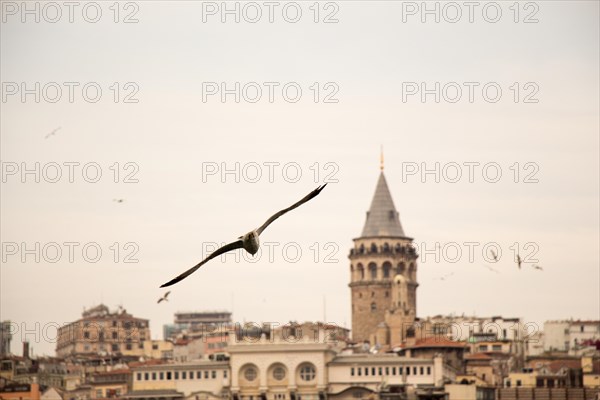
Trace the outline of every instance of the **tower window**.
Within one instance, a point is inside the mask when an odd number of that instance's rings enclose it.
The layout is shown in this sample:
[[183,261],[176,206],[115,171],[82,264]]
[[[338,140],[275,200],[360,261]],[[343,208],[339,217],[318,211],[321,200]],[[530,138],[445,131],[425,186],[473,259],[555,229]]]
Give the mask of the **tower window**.
[[377,278],[377,265],[374,263],[370,263],[368,267],[369,269],[369,273],[371,281],[372,280],[376,280]]
[[383,265],[383,277],[387,279],[388,278],[390,278],[390,272],[392,267],[390,263],[389,262],[385,262]]
[[370,308],[372,312],[376,311],[377,307],[376,308],[376,303],[374,302],[372,302],[370,306]]
[[372,243],[370,248],[370,252],[373,253],[377,253],[377,245],[374,243]]

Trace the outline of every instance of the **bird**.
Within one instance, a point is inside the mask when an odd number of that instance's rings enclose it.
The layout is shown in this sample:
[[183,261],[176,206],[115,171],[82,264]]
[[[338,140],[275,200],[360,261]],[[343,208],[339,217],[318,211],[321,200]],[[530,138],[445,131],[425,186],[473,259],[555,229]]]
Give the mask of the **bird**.
[[437,280],[441,280],[443,281],[451,276],[455,275],[453,271],[452,273],[450,273],[438,278],[434,278]]
[[45,136],[45,139],[47,139],[51,136],[56,134],[57,131],[61,129],[61,127],[59,127],[55,129],[49,133]]
[[520,256],[521,255],[517,254],[517,261],[516,261],[519,268],[520,269],[521,269],[522,261],[523,261]]
[[483,265],[489,270],[496,273],[499,273],[499,271],[495,269],[488,265],[484,265],[486,264]]
[[163,301],[168,301],[168,296],[170,293],[170,291],[167,291],[157,302],[157,304],[162,302]]
[[496,252],[492,249],[490,250],[493,258],[496,262],[498,261],[498,257]]
[[124,202],[124,199],[114,199],[112,200],[118,203],[120,203]]
[[224,253],[237,249],[242,248],[252,255],[255,255],[258,251],[260,245],[259,236],[271,223],[281,216],[307,202],[315,197],[324,189],[327,184],[319,186],[307,195],[293,205],[274,214],[261,226],[241,236],[235,241],[221,247],[212,253],[199,263],[160,287],[167,287],[177,283],[189,276],[207,262],[216,257]]
[[531,266],[533,267],[533,268],[538,270],[542,270],[543,272],[543,268],[540,266],[536,264],[535,264]]

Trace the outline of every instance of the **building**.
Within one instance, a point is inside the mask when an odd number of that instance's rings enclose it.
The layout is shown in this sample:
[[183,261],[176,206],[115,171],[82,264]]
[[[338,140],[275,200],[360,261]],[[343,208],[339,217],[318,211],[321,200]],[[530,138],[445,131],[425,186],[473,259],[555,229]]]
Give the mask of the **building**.
[[40,400],[40,396],[41,396],[39,384],[34,382],[30,384],[10,384],[0,388],[0,400]]
[[11,345],[11,341],[13,336],[11,320],[10,322],[9,320],[0,322],[0,357],[8,355],[11,353],[10,347]]
[[119,354],[131,356],[144,356],[144,343],[151,338],[148,320],[134,317],[122,308],[114,312],[110,312],[107,306],[102,304],[82,313],[82,318],[74,322],[59,328],[56,351],[57,357],[65,357],[80,354],[92,353],[101,354]]
[[412,333],[411,328],[416,317],[417,257],[416,251],[412,244],[413,239],[405,235],[385,178],[382,165],[380,174],[365,224],[360,237],[354,239],[354,246],[350,251],[350,282],[352,310],[352,339],[356,342],[368,341],[375,346],[389,348],[395,344],[403,342]]
[[600,340],[600,321],[562,320],[564,321],[548,321],[544,323],[544,351],[577,352],[583,348],[588,347],[589,343],[594,343]]
[[329,382],[327,397],[332,399],[346,400],[367,399],[377,395],[381,398],[394,398],[398,399],[413,398],[444,399],[444,383],[455,380],[455,370],[444,362],[443,357],[437,356],[430,358],[403,357],[393,353],[381,354],[370,354],[340,354],[328,363],[328,378]]
[[219,361],[197,360],[192,362],[174,363],[150,363],[132,367],[132,390],[125,397],[131,399],[147,400],[152,399],[181,399],[187,397],[220,400],[227,396],[230,376],[228,363]]
[[163,326],[163,334],[165,340],[172,340],[182,335],[186,335],[194,333],[198,333],[202,335],[207,334],[231,325],[231,312],[225,311],[203,311],[199,312],[179,312],[175,313],[174,324],[167,324]]

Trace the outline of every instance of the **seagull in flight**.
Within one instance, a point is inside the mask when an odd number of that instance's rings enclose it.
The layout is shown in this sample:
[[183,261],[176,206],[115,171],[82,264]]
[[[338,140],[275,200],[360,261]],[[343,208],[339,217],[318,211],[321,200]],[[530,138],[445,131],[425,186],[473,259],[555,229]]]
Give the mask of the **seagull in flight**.
[[543,271],[543,268],[540,266],[536,264],[532,265],[532,266],[534,269]]
[[454,272],[447,274],[443,276],[436,278],[434,279],[437,280],[441,280],[443,281],[450,277],[454,275]]
[[492,249],[489,251],[491,251],[492,257],[496,262],[498,261],[498,257],[496,252]]
[[45,136],[45,139],[47,139],[51,136],[56,134],[57,131],[61,129],[61,127],[59,127],[55,129],[49,133]]
[[259,235],[274,221],[281,216],[307,202],[317,196],[327,184],[319,186],[299,201],[289,207],[278,212],[273,215],[260,227],[241,236],[235,241],[221,247],[207,257],[202,261],[193,267],[166,283],[160,286],[161,288],[170,286],[184,279],[193,273],[208,261],[224,253],[237,249],[242,248],[252,255],[256,254],[260,246]]
[[517,254],[517,261],[516,261],[519,268],[520,270],[521,268],[521,266],[523,261],[520,256],[521,255]]
[[120,198],[122,199],[114,199],[112,200],[118,203],[120,203],[124,202],[124,199]]
[[170,293],[170,291],[167,291],[157,302],[157,304],[161,303],[163,301],[168,301],[168,296]]
[[499,273],[499,271],[495,269],[488,265],[484,265],[486,264],[483,265],[489,270],[496,273]]

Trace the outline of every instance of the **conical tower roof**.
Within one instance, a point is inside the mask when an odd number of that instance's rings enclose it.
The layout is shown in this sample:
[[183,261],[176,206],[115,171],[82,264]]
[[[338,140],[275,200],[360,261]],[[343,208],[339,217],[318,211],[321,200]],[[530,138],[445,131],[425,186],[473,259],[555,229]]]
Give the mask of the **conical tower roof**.
[[399,219],[399,214],[396,210],[383,171],[381,171],[376,188],[366,220],[361,237],[405,237],[405,235]]

